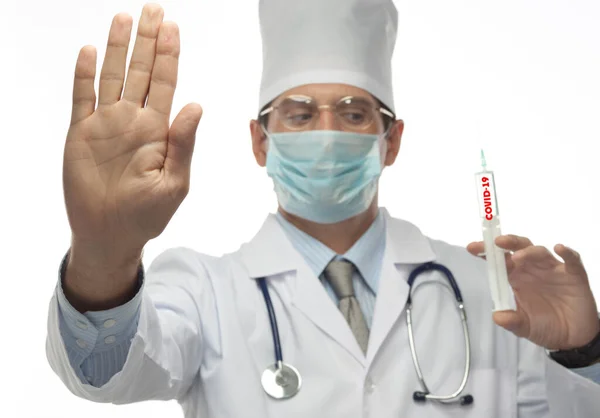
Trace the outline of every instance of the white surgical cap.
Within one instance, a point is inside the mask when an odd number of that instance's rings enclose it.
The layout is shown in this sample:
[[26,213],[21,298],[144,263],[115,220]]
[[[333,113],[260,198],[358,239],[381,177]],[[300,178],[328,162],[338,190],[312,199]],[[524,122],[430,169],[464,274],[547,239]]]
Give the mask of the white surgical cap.
[[391,66],[391,61],[396,40],[398,20],[396,8],[391,0],[260,0],[259,13],[262,41],[263,69],[260,89],[259,110],[285,91],[301,85],[316,83],[334,83],[347,84],[366,90],[394,112]]

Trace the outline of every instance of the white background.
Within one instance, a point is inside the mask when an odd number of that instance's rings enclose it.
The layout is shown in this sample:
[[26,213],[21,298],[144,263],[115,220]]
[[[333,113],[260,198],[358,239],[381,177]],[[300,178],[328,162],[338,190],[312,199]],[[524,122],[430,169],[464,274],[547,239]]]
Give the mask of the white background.
[[[407,123],[400,154],[395,166],[385,171],[381,183],[380,203],[394,215],[415,222],[426,234],[461,246],[481,238],[473,174],[479,169],[479,148],[484,146],[490,168],[495,171],[504,232],[524,235],[550,248],[559,241],[581,252],[596,296],[600,296],[599,177],[596,165],[600,139],[600,3],[592,0],[507,0],[500,2],[427,0],[411,1],[397,1],[400,25],[394,64],[394,78],[397,113]],[[44,349],[48,303],[56,283],[59,263],[69,245],[70,233],[63,202],[61,179],[63,144],[69,121],[73,71],[79,48],[89,43],[98,49],[98,73],[103,58],[110,21],[115,14],[124,10],[135,18],[134,34],[144,1],[107,0],[3,1],[0,13],[2,90],[0,105],[2,153],[1,200],[2,321],[0,415],[4,417],[85,418],[180,417],[178,404],[157,402],[126,406],[100,405],[77,399],[67,391],[48,366]],[[234,250],[254,235],[267,213],[277,208],[272,185],[264,170],[256,165],[251,153],[248,121],[256,115],[261,63],[257,0],[162,1],[166,20],[174,20],[180,25],[182,44],[179,83],[172,115],[192,100],[204,105],[193,165],[191,192],[163,234],[147,245],[144,262],[148,264],[167,247],[186,246],[215,255]]]

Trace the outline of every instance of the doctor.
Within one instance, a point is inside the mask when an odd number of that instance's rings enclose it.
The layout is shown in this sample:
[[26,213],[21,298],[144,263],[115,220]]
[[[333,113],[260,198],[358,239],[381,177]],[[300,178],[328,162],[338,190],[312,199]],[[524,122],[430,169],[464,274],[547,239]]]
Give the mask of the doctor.
[[[179,40],[176,24],[163,21],[163,10],[155,5],[144,6],[127,78],[125,72],[132,20],[122,13],[113,20],[101,73],[97,105],[94,87],[96,57],[94,48],[83,47],[76,64],[72,116],[64,153],[64,193],[72,234],[71,246],[60,267],[60,277],[49,310],[47,352],[50,365],[73,394],[96,402],[129,403],[147,400],[178,400],[187,418],[228,417],[406,417],[517,417],[590,418],[600,410],[600,387],[568,369],[587,367],[600,360],[600,324],[585,270],[577,253],[559,244],[555,249],[563,262],[522,236],[499,237],[497,244],[515,253],[506,257],[518,308],[493,314],[484,261],[474,255],[483,251],[482,242],[471,243],[468,250],[426,237],[414,224],[395,218],[377,204],[377,183],[382,167],[393,164],[399,151],[404,122],[395,118],[391,79],[391,59],[397,31],[397,12],[390,0],[261,0],[260,7],[264,62],[258,118],[250,123],[254,158],[273,180],[280,206],[277,214],[269,215],[255,237],[236,252],[216,258],[179,247],[164,252],[145,270],[140,260],[145,243],[161,234],[188,191],[194,137],[203,110],[196,104],[188,104],[168,126],[177,75]],[[453,293],[442,271],[425,271],[410,289],[410,272],[429,261],[448,267],[462,292],[471,344],[466,347]],[[409,306],[412,320],[413,345],[430,394],[452,394],[463,380],[466,350],[470,348],[470,372],[464,388],[451,404],[423,398],[425,390],[415,372],[407,322]],[[280,350],[284,366],[280,372],[274,356]]]

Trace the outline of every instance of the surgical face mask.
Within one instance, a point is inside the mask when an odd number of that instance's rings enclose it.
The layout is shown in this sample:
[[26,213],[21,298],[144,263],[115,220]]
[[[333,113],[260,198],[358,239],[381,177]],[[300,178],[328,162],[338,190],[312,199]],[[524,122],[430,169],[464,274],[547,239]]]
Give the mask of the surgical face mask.
[[272,178],[280,206],[289,213],[314,222],[328,224],[342,221],[364,212],[372,202],[377,190],[377,185],[382,169],[380,149],[383,136],[330,130],[275,133],[268,134],[267,173]]

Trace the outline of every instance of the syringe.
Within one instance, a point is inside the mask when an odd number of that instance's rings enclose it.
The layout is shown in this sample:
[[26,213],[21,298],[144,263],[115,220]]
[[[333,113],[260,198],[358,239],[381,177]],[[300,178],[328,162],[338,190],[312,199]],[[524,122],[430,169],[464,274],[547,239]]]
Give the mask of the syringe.
[[508,281],[508,277],[505,259],[505,250],[498,247],[495,243],[495,239],[501,235],[500,220],[493,172],[486,169],[486,162],[483,150],[481,150],[481,159],[483,170],[475,175],[477,184],[477,191],[480,208],[480,214],[482,222],[482,229],[485,253],[487,261],[489,284],[494,306],[494,311],[511,310],[515,310],[515,304],[514,295]]

